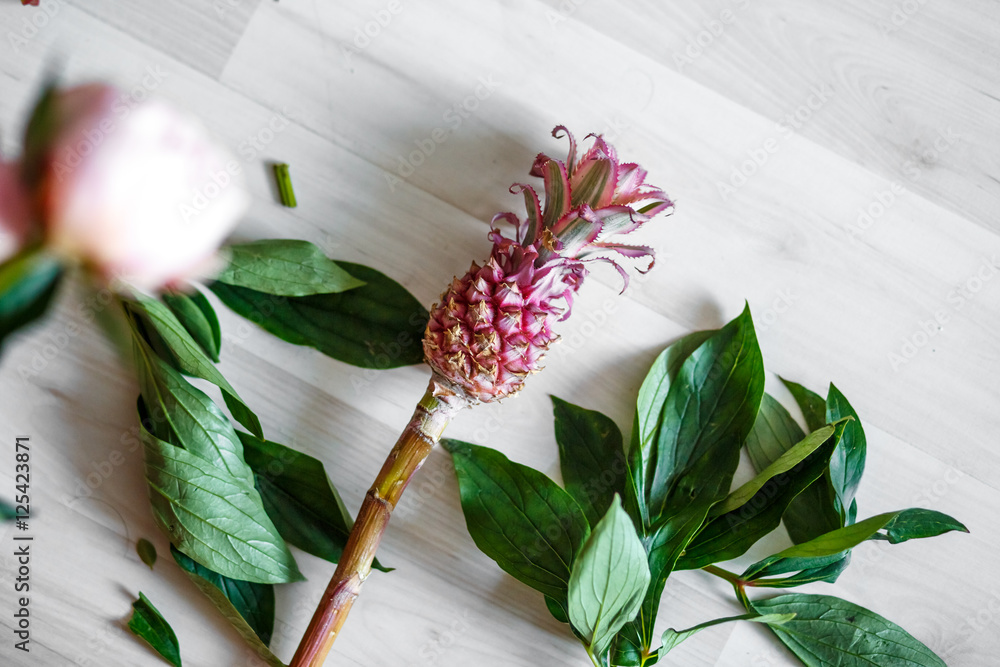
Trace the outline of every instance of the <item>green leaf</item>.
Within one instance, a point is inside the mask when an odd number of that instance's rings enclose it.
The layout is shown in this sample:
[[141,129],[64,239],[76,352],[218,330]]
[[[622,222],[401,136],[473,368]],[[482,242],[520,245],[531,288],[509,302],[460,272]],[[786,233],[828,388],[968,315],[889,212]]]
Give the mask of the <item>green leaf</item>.
[[632,431],[632,440],[629,450],[629,484],[625,506],[638,524],[644,527],[649,525],[648,508],[646,504],[646,480],[650,467],[650,460],[662,426],[664,405],[671,386],[685,360],[709,338],[718,332],[711,330],[692,333],[671,344],[659,355],[650,368],[638,394],[636,418]]
[[[765,394],[754,427],[746,441],[747,451],[756,470],[761,471],[805,437],[801,428],[782,405],[770,395]],[[832,489],[826,479],[818,479],[792,500],[782,517],[792,542],[799,543],[807,541],[821,534],[835,530],[843,526],[840,514],[835,505]],[[818,419],[820,428],[825,425],[825,417],[816,418],[813,396],[822,403],[822,399],[800,385],[782,380],[790,388],[794,386],[793,394],[798,394],[803,411],[810,410],[812,415],[807,421],[814,424]]]
[[590,529],[584,513],[570,495],[543,474],[526,466],[514,463],[497,451],[446,438],[441,444],[451,453],[459,483],[460,499],[469,532],[478,548],[495,561],[502,569],[527,585],[560,602],[566,598],[574,557],[589,537]]
[[154,518],[179,550],[212,570],[230,578],[260,583],[283,583],[302,579],[292,555],[264,510],[260,498],[251,481],[229,474],[226,470],[190,452],[161,440],[140,427],[140,437],[145,446],[145,466]]
[[[353,525],[353,520],[328,476],[322,463],[314,458],[277,443],[263,440],[249,434],[238,432],[247,462],[254,473],[256,487],[260,493],[265,509],[284,539],[307,552],[336,564],[339,560]],[[389,571],[375,560],[372,566],[383,571]]]
[[320,294],[339,293],[363,286],[365,282],[354,277],[340,265],[326,257],[318,247],[308,241],[287,239],[272,239],[228,246],[230,258],[226,269],[216,277],[217,282],[278,296],[299,297]]
[[833,436],[836,429],[833,425],[827,425],[815,431],[782,454],[753,478],[729,494],[724,501],[714,506],[708,516],[716,516],[732,511],[741,507],[753,498],[762,487],[775,476],[786,473],[794,468]]
[[788,577],[774,578],[753,578],[753,587],[780,588],[788,588],[800,586],[805,584],[821,582],[834,583],[851,562],[851,551],[846,551],[828,558],[811,561],[817,565],[803,569]]
[[55,258],[38,249],[29,249],[0,264],[0,346],[16,330],[41,317],[45,312],[54,295],[63,274],[62,267]]
[[811,434],[768,467],[762,474],[730,495],[721,505],[733,508],[721,515],[714,515],[714,506],[709,518],[678,560],[676,569],[695,569],[717,562],[733,559],[743,554],[754,544],[777,527],[788,504],[809,485],[822,476],[828,465],[830,457],[843,433],[844,423],[835,426],[826,426]]
[[826,403],[826,421],[830,423],[846,418],[851,418],[845,429],[843,437],[831,459],[829,473],[829,479],[835,494],[835,506],[840,514],[843,525],[854,524],[856,517],[855,495],[864,470],[866,455],[866,437],[859,417],[845,397],[835,386],[831,383]]
[[911,539],[934,537],[948,532],[955,531],[969,533],[967,527],[950,516],[937,511],[919,508],[911,508],[900,513],[884,527],[886,531],[884,538],[891,544],[898,544]]
[[210,288],[230,308],[286,342],[312,347],[329,356],[359,367],[385,369],[421,363],[423,359],[422,338],[429,316],[427,310],[401,285],[375,270],[362,265],[340,262],[340,266],[358,278],[365,281],[366,285],[338,294],[323,294],[301,297],[281,297],[220,282],[213,283]]
[[1,499],[0,500],[0,520],[6,521],[14,519],[17,515],[16,512],[16,508],[12,505]]
[[152,330],[169,349],[177,368],[184,373],[207,380],[221,389],[224,401],[237,421],[256,435],[263,436],[259,420],[221,373],[169,308],[155,299],[143,298],[138,301],[126,302],[126,307],[133,316],[142,319],[145,333]]
[[661,647],[658,651],[658,658],[662,658],[681,643],[700,631],[713,626],[736,621],[744,621],[774,625],[781,625],[795,618],[795,613],[778,613],[761,615],[756,613],[750,613],[743,615],[721,618],[699,624],[688,629],[680,631],[668,628],[661,637]]
[[632,521],[622,508],[620,500],[616,494],[608,511],[597,524],[572,566],[568,595],[568,613],[573,627],[582,635],[593,656],[604,657],[615,634],[638,613],[650,580],[650,575],[643,546],[637,535]]
[[657,610],[664,585],[678,558],[701,527],[711,507],[726,497],[739,461],[740,449],[755,421],[763,394],[764,380],[763,363],[749,310],[747,306],[741,315],[710,336],[684,360],[670,386],[664,403],[659,431],[650,459],[651,473],[647,475],[646,497],[652,531],[645,541],[652,580],[643,604],[640,626],[625,630],[634,637],[651,638]]
[[192,385],[170,366],[139,343],[136,348],[143,362],[139,364],[139,378],[142,400],[140,415],[148,429],[159,438],[188,450],[192,454],[221,469],[228,475],[244,483],[252,484],[252,472],[245,462],[242,445],[229,420],[207,395]]
[[554,599],[548,596],[544,596],[546,606],[551,615],[558,621],[562,623],[568,624],[570,623],[569,614],[567,607],[568,602]]
[[742,314],[708,339],[683,362],[664,402],[663,419],[651,464],[652,470],[647,489],[651,522],[662,517],[670,521],[679,513],[701,514],[726,496],[739,459],[739,449],[753,426],[763,394],[763,364],[748,306]]
[[211,601],[264,661],[272,667],[285,667],[282,663],[268,648],[273,633],[275,613],[275,594],[273,585],[248,582],[225,577],[201,565],[171,546],[171,554],[175,561],[194,583]]
[[599,412],[588,410],[551,396],[554,408],[555,426],[555,436],[559,447],[561,471],[565,488],[573,496],[585,513],[591,526],[600,521],[615,495],[624,491],[626,467],[622,433],[611,419]]
[[152,570],[157,559],[157,552],[155,546],[147,538],[140,538],[137,542],[136,547],[136,551],[142,562],[148,566]]
[[800,570],[824,567],[840,559],[843,554],[866,540],[873,539],[885,539],[894,545],[911,539],[931,537],[952,531],[969,532],[964,525],[950,517],[939,512],[918,508],[912,508],[881,514],[817,537],[808,542],[796,545],[751,565],[741,577],[745,579],[755,579]]
[[128,623],[129,629],[137,636],[145,641],[168,662],[177,667],[182,667],[178,640],[173,630],[160,613],[152,604],[144,594],[140,592],[139,599],[132,603],[133,613]]
[[891,665],[919,667],[945,667],[945,663],[928,648],[897,625],[869,610],[836,597],[815,595],[787,594],[767,600],[754,602],[752,608],[761,613],[795,614],[795,618],[779,626],[771,626],[772,631],[808,667]]
[[745,443],[752,465],[757,472],[761,472],[782,455],[796,443],[801,442],[806,434],[785,408],[769,394],[765,393],[753,428],[747,438]]
[[221,328],[216,314],[210,302],[200,291],[195,290],[189,293],[181,292],[166,292],[161,295],[163,301],[205,353],[213,362],[218,363],[221,350]]
[[780,377],[782,382],[791,393],[802,413],[808,429],[814,431],[826,423],[826,404],[819,395],[799,384]]

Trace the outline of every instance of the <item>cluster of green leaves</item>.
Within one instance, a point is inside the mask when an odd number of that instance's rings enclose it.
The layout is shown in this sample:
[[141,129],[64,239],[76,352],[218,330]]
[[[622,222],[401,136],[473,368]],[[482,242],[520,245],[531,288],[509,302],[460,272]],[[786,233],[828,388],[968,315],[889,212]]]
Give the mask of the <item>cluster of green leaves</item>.
[[[626,449],[621,431],[607,416],[552,397],[564,489],[540,472],[511,461],[495,450],[453,440],[444,442],[455,464],[464,516],[475,544],[509,574],[544,594],[548,610],[580,639],[595,665],[649,666],[698,630],[734,619],[764,623],[807,665],[903,664],[943,665],[929,649],[890,621],[849,602],[828,596],[790,594],[766,600],[751,600],[746,591],[753,588],[787,588],[818,581],[833,582],[848,565],[851,550],[866,540],[883,539],[892,544],[966,528],[959,522],[934,510],[906,509],[857,521],[856,492],[865,466],[866,438],[859,418],[843,394],[832,385],[826,400],[797,384],[785,382],[804,414],[808,434],[764,388],[764,367],[749,309],[719,330],[692,333],[669,346],[655,361],[640,389],[630,445]],[[655,646],[653,630],[666,582],[674,571],[703,568],[732,582],[747,615],[712,620],[684,631],[667,630]],[[754,564],[737,576],[714,565],[740,556],[783,521],[795,545]],[[757,472],[756,477],[732,490],[734,476],[744,448]]]
[[[274,623],[274,585],[302,579],[287,543],[336,564],[354,523],[320,461],[265,438],[259,418],[217,368],[222,340],[218,318],[204,293],[167,293],[160,299],[137,297],[122,302],[131,331],[140,387],[138,408],[148,487],[155,520],[170,539],[172,557],[267,663],[275,667],[282,664],[268,649]],[[426,312],[402,286],[371,268],[328,260],[316,246],[303,241],[277,240],[230,246],[230,263],[210,289],[250,320],[292,342],[309,344],[338,359],[370,368],[378,351],[366,347],[363,341],[401,341],[410,336],[419,348],[419,327],[409,323],[416,313],[426,320]],[[166,624],[147,601],[141,600],[144,637],[171,662],[180,660],[176,649],[157,628]],[[218,387],[230,416],[247,431],[238,430],[218,405],[187,378],[200,378]],[[385,368],[414,362],[409,350],[377,364]],[[151,568],[155,562],[155,549],[147,542],[136,545],[138,553]]]

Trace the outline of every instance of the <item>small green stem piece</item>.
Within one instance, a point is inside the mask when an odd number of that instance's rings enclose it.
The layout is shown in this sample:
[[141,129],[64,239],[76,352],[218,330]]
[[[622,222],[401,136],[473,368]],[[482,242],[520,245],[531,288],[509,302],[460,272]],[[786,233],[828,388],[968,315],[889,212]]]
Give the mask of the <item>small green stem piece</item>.
[[287,207],[295,208],[297,203],[289,172],[289,165],[285,163],[274,164],[274,171],[282,204]]

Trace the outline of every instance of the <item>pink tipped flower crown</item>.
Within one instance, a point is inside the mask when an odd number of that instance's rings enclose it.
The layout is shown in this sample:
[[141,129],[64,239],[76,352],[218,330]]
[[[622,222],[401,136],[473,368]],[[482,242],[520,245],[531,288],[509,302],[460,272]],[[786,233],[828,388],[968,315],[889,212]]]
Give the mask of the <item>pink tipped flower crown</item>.
[[523,221],[510,211],[495,215],[492,222],[507,221],[515,227],[515,239],[506,238],[494,227],[489,236],[495,245],[484,268],[474,263],[463,279],[455,279],[431,314],[424,341],[425,357],[434,370],[476,400],[489,401],[516,393],[529,373],[537,372],[546,349],[556,338],[551,329],[555,320],[569,317],[573,296],[586,274],[585,261],[608,261],[619,271],[628,286],[628,274],[618,262],[604,254],[611,252],[630,258],[651,258],[647,271],[653,266],[654,252],[650,247],[625,245],[610,240],[615,236],[631,233],[659,213],[670,210],[673,204],[662,190],[645,183],[647,172],[635,163],[620,163],[613,147],[595,134],[593,146],[578,160],[575,137],[562,125],[553,130],[554,137],[569,136],[569,154],[566,163],[539,153],[529,174],[544,179],[545,201],[544,211],[534,187],[516,183],[510,191],[523,194],[528,214]]

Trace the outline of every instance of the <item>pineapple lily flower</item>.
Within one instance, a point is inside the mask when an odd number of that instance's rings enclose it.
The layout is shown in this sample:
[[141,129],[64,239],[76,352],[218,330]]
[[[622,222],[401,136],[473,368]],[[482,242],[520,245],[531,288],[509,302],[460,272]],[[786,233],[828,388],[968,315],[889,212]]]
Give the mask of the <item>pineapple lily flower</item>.
[[610,262],[620,272],[627,288],[629,275],[615,259],[603,255],[614,253],[630,258],[649,257],[651,269],[655,252],[649,247],[623,245],[610,239],[635,230],[659,213],[671,209],[672,203],[662,191],[644,183],[646,172],[635,163],[620,163],[613,148],[599,136],[579,161],[575,139],[567,129],[559,125],[552,135],[569,137],[570,151],[565,163],[540,153],[530,173],[545,180],[545,210],[531,185],[516,184],[511,191],[523,193],[528,214],[524,220],[509,212],[495,215],[493,225],[504,220],[514,225],[515,239],[508,239],[494,228],[490,235],[494,245],[490,258],[482,268],[474,262],[465,277],[455,280],[432,312],[424,340],[425,358],[434,371],[474,401],[487,402],[517,393],[527,375],[539,371],[542,357],[556,337],[552,331],[554,322],[569,317],[573,297],[587,273],[584,262],[601,260]]
[[[492,252],[483,267],[474,262],[464,277],[455,279],[432,310],[423,342],[426,360],[433,372],[428,389],[365,498],[336,571],[289,667],[321,667],[365,579],[396,503],[409,481],[435,446],[452,417],[462,408],[511,396],[521,389],[527,376],[540,370],[542,358],[555,339],[554,324],[570,315],[573,297],[587,274],[586,262],[609,261],[628,283],[628,274],[613,256],[650,260],[644,272],[653,266],[654,254],[652,248],[620,244],[613,238],[632,232],[660,213],[673,209],[667,194],[645,182],[646,172],[638,164],[620,162],[613,147],[595,134],[593,145],[578,160],[576,140],[564,126],[557,126],[552,136],[569,138],[569,154],[566,163],[539,153],[529,174],[544,179],[544,209],[534,188],[526,184],[515,184],[510,191],[524,196],[527,211],[524,220],[509,211],[495,215],[492,222]],[[504,221],[514,225],[514,238],[505,237],[495,226]]]

